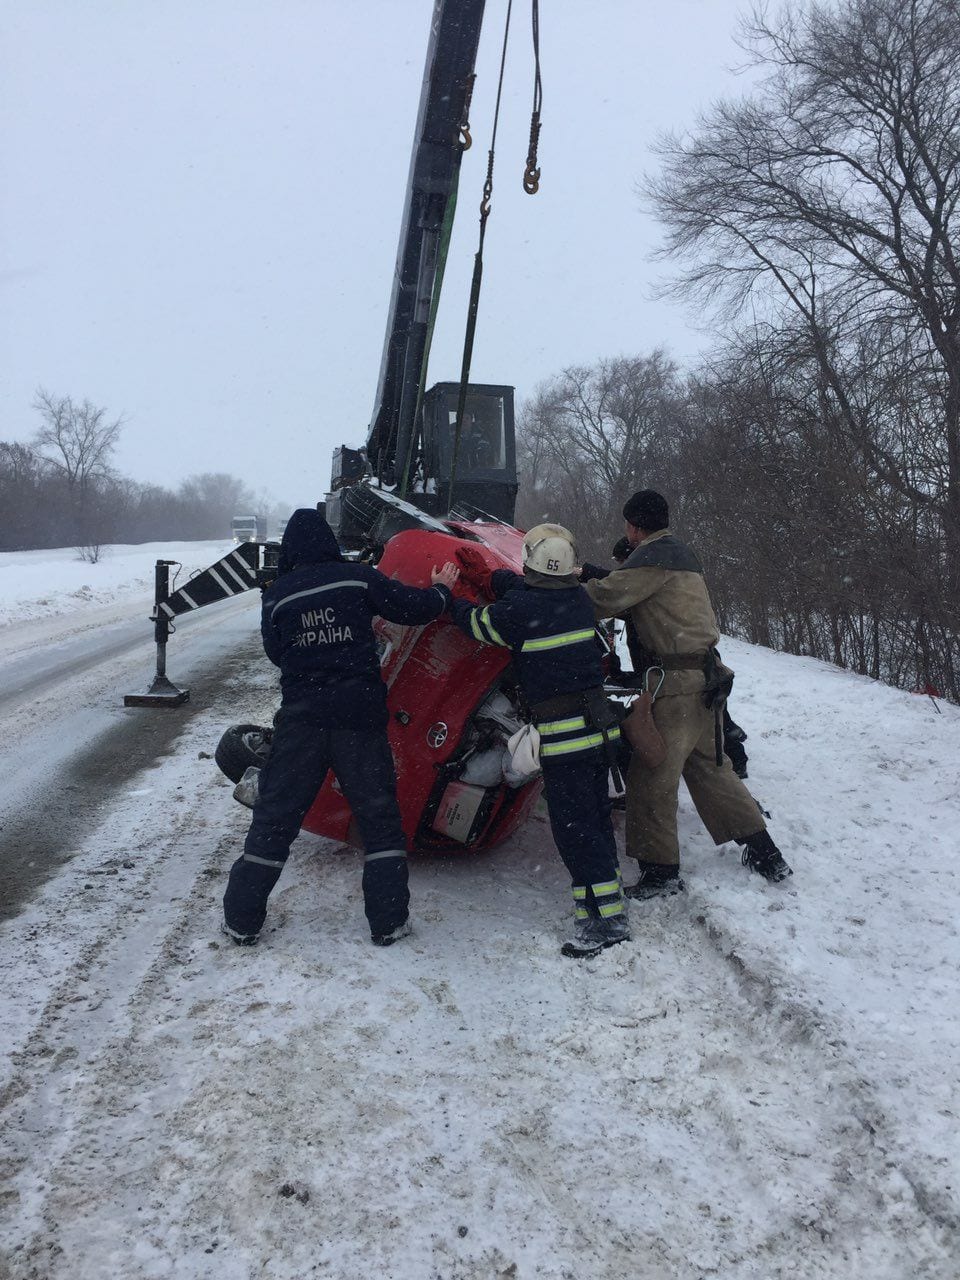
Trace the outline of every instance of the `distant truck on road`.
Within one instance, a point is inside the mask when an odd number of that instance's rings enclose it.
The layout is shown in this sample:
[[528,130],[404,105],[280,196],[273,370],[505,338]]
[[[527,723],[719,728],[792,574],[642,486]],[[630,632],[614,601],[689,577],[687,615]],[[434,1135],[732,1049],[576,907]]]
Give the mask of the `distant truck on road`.
[[250,515],[237,515],[232,518],[231,525],[233,540],[237,543],[262,541],[266,539],[266,518],[262,516]]

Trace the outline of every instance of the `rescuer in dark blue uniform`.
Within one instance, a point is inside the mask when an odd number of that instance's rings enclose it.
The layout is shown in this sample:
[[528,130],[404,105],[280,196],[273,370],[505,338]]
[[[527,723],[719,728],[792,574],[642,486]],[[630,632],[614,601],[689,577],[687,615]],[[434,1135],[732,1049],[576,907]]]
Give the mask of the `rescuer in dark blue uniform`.
[[[478,641],[511,649],[517,678],[540,734],[540,759],[552,832],[561,857],[571,876],[575,909],[575,936],[563,945],[563,954],[584,958],[631,937],[620,880],[608,787],[609,761],[600,725],[590,713],[593,707],[602,721],[607,705],[602,692],[601,653],[596,640],[594,610],[586,593],[578,584],[576,551],[571,533],[559,525],[543,524],[526,533],[523,546],[524,576],[502,569],[489,574],[467,549],[458,550],[463,576],[497,599],[492,605],[477,607],[455,598],[449,607],[457,626]],[[620,729],[607,724],[606,737],[615,744]]]
[[387,946],[409,932],[406,846],[396,794],[396,776],[386,731],[388,714],[371,620],[377,615],[402,624],[423,624],[442,614],[459,571],[449,563],[431,573],[434,586],[423,590],[389,579],[370,565],[344,561],[331,528],[317,510],[299,509],[292,515],[283,535],[276,579],[263,593],[261,628],[266,655],[281,671],[282,706],[276,718],[271,752],[259,776],[259,791],[242,856],[233,864],[224,899],[224,930],[239,944],[255,943],[264,922],[268,896],[278,880],[293,841],[329,769],[333,771],[356,819],[364,844],[363,894],[373,943]]

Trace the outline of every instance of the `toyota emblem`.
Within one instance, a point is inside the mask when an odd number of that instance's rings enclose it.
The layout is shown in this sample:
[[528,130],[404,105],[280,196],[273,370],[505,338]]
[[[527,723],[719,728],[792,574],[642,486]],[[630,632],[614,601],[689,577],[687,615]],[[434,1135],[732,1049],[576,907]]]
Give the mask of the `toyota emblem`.
[[427,739],[428,743],[432,748],[438,749],[444,745],[448,735],[448,726],[443,722],[437,722],[431,726],[427,732]]

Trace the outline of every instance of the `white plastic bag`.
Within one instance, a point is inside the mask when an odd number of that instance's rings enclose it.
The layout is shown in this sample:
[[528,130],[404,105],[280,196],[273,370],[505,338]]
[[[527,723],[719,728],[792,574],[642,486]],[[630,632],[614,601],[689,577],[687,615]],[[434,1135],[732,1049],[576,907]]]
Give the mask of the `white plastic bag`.
[[249,766],[245,771],[240,780],[236,785],[233,792],[234,798],[246,807],[253,808],[258,798],[260,768],[255,766]]
[[474,753],[468,760],[458,776],[461,782],[484,787],[494,787],[500,784],[503,779],[502,768],[503,748],[493,747],[485,751]]
[[540,734],[534,725],[526,724],[507,739],[507,748],[510,754],[512,769],[515,774],[528,778],[534,777],[541,771],[539,755],[540,747]]

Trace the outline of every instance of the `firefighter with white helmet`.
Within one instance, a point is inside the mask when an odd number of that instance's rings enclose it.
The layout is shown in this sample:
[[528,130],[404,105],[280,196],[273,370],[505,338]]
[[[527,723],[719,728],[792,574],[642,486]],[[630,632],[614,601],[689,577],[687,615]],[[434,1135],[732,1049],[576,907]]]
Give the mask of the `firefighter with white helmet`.
[[481,556],[466,547],[457,552],[462,577],[494,600],[485,606],[454,598],[448,607],[457,626],[480,642],[511,649],[518,682],[540,733],[540,758],[552,831],[560,855],[571,876],[575,913],[574,935],[562,947],[564,955],[584,958],[631,937],[621,885],[608,789],[608,751],[620,735],[602,688],[601,652],[597,643],[593,607],[578,580],[578,558],[573,535],[560,524],[540,524],[525,534],[522,551],[523,575],[500,569],[490,574]]
[[525,535],[522,547],[522,560],[524,569],[554,577],[562,577],[572,574],[576,568],[577,558],[573,535],[561,525],[545,523],[534,527]]

